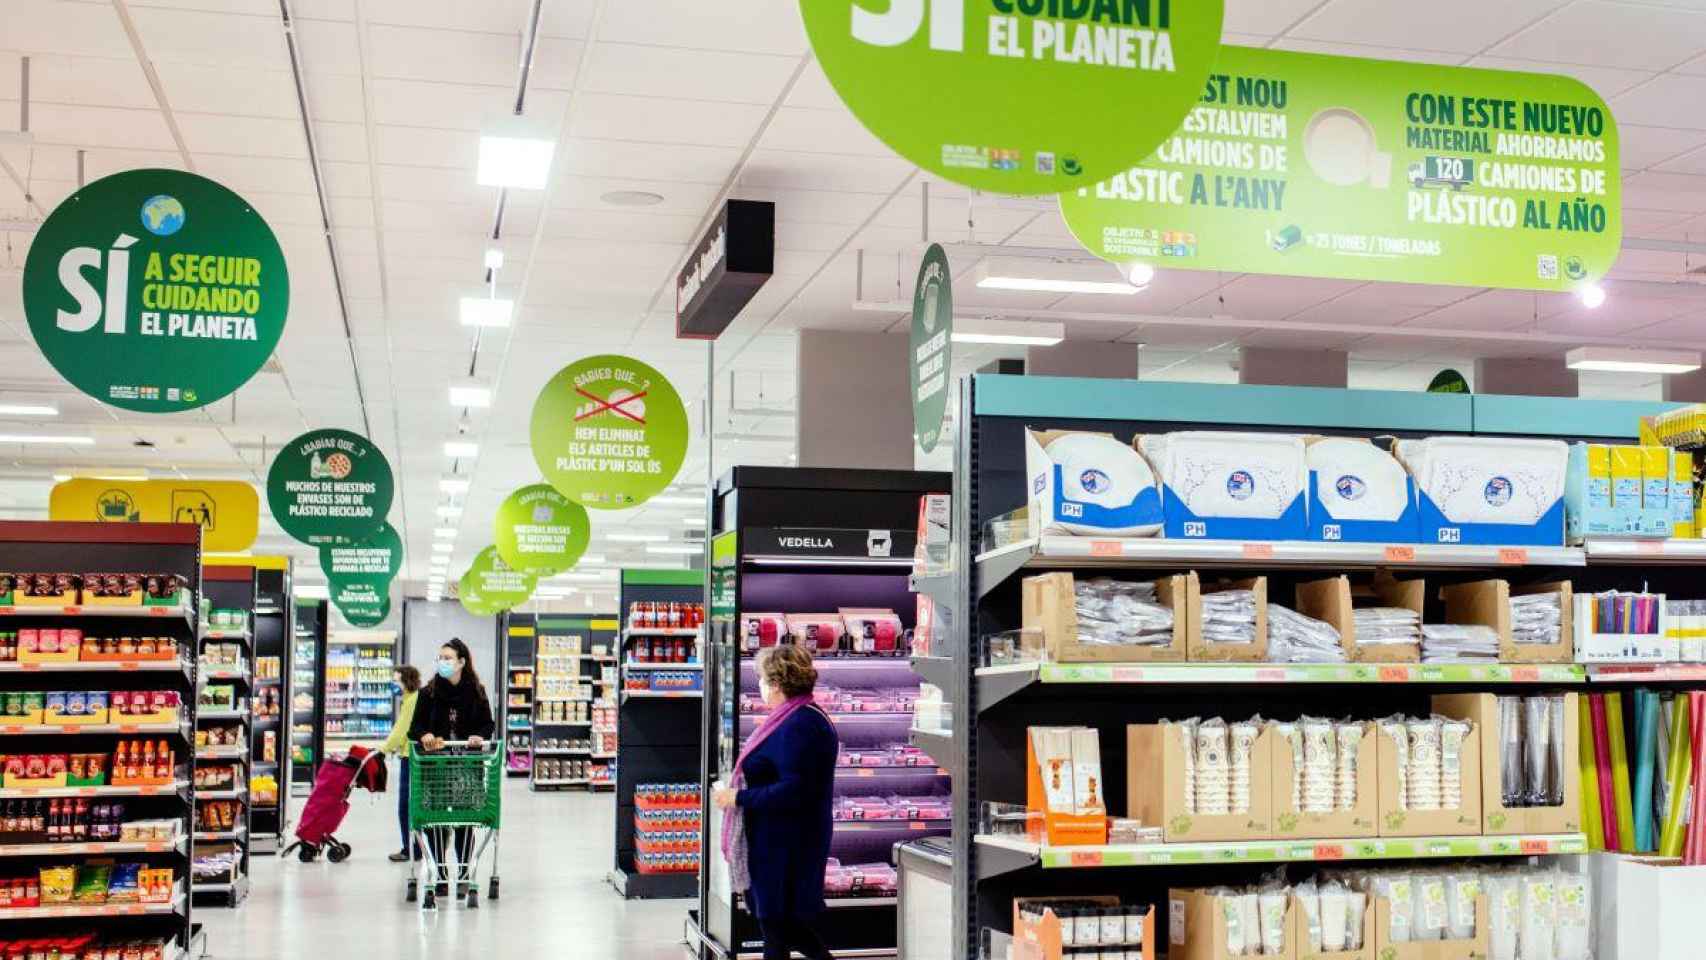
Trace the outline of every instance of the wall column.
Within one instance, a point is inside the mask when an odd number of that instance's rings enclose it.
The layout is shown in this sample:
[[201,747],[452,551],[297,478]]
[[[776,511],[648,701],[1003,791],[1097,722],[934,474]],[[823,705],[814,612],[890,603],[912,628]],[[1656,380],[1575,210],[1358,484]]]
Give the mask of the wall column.
[[1579,397],[1579,381],[1576,371],[1569,369],[1562,357],[1538,358],[1484,358],[1475,360],[1473,387],[1475,393],[1556,397]]
[[1137,379],[1139,346],[1134,343],[1118,343],[1087,341],[1065,341],[1052,346],[1032,346],[1027,349],[1026,375],[1118,379]]
[[909,339],[908,335],[801,329],[797,336],[798,414],[796,418],[798,466],[826,468],[913,469],[914,442],[908,368]]
[[1348,383],[1348,353],[1340,350],[1299,350],[1244,347],[1240,349],[1239,380],[1240,384],[1306,386],[1345,388]]

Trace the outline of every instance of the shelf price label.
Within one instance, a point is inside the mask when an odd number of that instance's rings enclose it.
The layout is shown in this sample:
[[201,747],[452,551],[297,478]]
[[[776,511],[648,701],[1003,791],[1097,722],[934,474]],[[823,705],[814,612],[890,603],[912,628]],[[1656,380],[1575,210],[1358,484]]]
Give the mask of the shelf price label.
[[1410,545],[1387,545],[1384,551],[1384,558],[1387,562],[1404,563],[1414,562],[1416,558],[1415,547]]
[[1521,853],[1525,855],[1543,855],[1551,852],[1551,845],[1549,841],[1542,839],[1523,839],[1520,844]]
[[1403,665],[1393,665],[1379,667],[1378,675],[1381,682],[1391,682],[1404,683],[1410,680],[1410,669]]
[[1069,862],[1072,867],[1102,867],[1104,860],[1103,852],[1098,850],[1089,851],[1073,851],[1070,855]]
[[1636,540],[1635,545],[1635,551],[1638,555],[1653,556],[1663,555],[1666,551],[1665,546],[1665,541],[1655,540]]
[[1528,666],[1526,667],[1512,667],[1510,671],[1511,680],[1517,682],[1540,682],[1540,669],[1536,666]]
[[1120,557],[1124,554],[1122,542],[1110,540],[1095,540],[1090,543],[1090,557]]
[[1505,565],[1526,565],[1528,561],[1528,549],[1519,547],[1500,547],[1497,554],[1497,563]]
[[1320,861],[1333,861],[1345,859],[1345,852],[1343,845],[1323,843],[1315,845],[1313,852],[1313,859]]
[[41,670],[41,666],[39,663],[31,662],[28,662],[20,664],[20,670],[26,672],[37,672]]
[[1274,546],[1270,543],[1243,543],[1242,548],[1242,554],[1245,559],[1257,559],[1268,560],[1274,558]]

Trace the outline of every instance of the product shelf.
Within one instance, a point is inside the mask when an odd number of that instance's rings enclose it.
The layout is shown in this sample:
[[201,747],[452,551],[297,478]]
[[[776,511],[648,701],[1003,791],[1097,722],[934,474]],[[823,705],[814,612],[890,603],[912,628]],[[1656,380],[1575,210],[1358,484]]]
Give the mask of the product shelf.
[[197,800],[231,799],[241,799],[247,797],[247,789],[213,790],[202,790],[198,789],[196,793]]
[[199,747],[194,755],[197,760],[240,760],[247,756],[247,745],[220,745]]
[[170,901],[159,903],[54,904],[36,907],[10,908],[0,908],[0,920],[15,919],[59,919],[169,915],[181,912],[184,907],[185,896],[181,885]]
[[221,628],[217,629],[204,627],[201,636],[201,640],[226,640],[251,641],[253,634],[249,628],[235,629]]
[[698,637],[701,629],[697,627],[628,627],[623,630],[622,635],[624,639],[636,636],[693,637]]
[[29,844],[0,845],[0,858],[82,855],[100,856],[122,854],[150,854],[183,853],[187,847],[187,839],[181,835],[174,840],[160,841],[117,841],[57,842]]
[[1706,663],[1631,663],[1627,664],[1596,664],[1587,666],[1588,675],[1594,683],[1607,683],[1630,682],[1636,683],[1697,682],[1706,681]]
[[9,725],[0,726],[0,734],[13,735],[45,736],[124,735],[176,735],[187,736],[187,724],[180,722],[131,724],[117,723],[93,724],[69,724]]
[[57,674],[104,673],[129,673],[134,672],[187,674],[190,667],[189,661],[178,660],[87,661],[51,662],[24,662],[10,661],[0,662],[0,674],[19,673],[53,673]]
[[1706,540],[1694,539],[1671,539],[1649,540],[1589,538],[1582,545],[1589,563],[1602,564],[1677,565],[1706,564]]
[[241,709],[213,709],[198,709],[196,718],[198,723],[205,720],[239,720],[246,719],[248,714],[247,710]]
[[245,838],[247,834],[246,830],[239,829],[228,831],[195,831],[193,835],[194,840],[198,842],[215,841],[239,841]]
[[703,697],[703,691],[697,690],[669,691],[645,690],[624,690],[621,695],[624,701],[631,699],[699,699]]
[[908,730],[908,739],[911,744],[926,753],[939,764],[950,767],[956,754],[956,742],[951,731],[913,727]]
[[623,665],[625,669],[634,670],[687,671],[700,671],[704,668],[702,663],[667,663],[626,661]]
[[1056,846],[1016,837],[979,835],[974,839],[986,856],[984,878],[1032,866],[1053,869],[1195,865],[1431,859],[1579,854],[1587,852],[1586,837],[1580,833],[1496,836],[1449,836],[1406,838],[1380,838],[1112,845]]
[[190,605],[181,604],[168,606],[119,606],[81,605],[46,606],[14,605],[0,606],[0,617],[65,617],[183,619],[188,622],[195,611]]

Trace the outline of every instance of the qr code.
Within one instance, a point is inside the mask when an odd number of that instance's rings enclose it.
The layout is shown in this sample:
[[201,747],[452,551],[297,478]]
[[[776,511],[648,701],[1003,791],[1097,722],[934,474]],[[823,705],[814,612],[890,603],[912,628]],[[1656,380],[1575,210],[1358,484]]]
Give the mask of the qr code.
[[1557,255],[1539,255],[1537,259],[1537,275],[1539,280],[1556,280],[1559,276],[1559,261]]
[[1035,159],[1036,165],[1036,173],[1044,175],[1054,175],[1056,167],[1056,161],[1055,154],[1051,152],[1038,152]]

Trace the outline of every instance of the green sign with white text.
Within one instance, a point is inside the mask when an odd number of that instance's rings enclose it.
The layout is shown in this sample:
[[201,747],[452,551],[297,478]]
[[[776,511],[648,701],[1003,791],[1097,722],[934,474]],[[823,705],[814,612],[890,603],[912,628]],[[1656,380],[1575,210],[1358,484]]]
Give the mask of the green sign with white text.
[[1576,79],[1558,76],[1371,60],[1227,46],[1184,124],[1147,159],[1107,179],[1060,195],[1066,225],[1091,253],[1125,267],[1139,263],[1165,268],[1558,291],[1582,288],[1604,277],[1619,253],[1622,231],[1618,132],[1611,112],[1597,94]]
[[360,543],[344,545],[329,544],[320,546],[320,568],[326,574],[332,602],[342,608],[363,604],[371,605],[377,602],[377,598],[388,596],[391,583],[400,570],[403,556],[402,540],[396,530],[387,522],[376,532]]
[[361,603],[344,606],[338,606],[338,610],[351,625],[360,628],[369,628],[377,626],[387,619],[391,610],[390,596],[385,595],[375,603]]
[[932,244],[925,253],[915,285],[908,366],[916,441],[925,453],[933,452],[940,438],[948,399],[948,382],[951,372],[953,309],[952,278],[945,252],[940,244]]
[[148,413],[169,413],[199,408],[232,394],[260,369],[276,349],[288,315],[290,284],[282,250],[268,225],[243,198],[216,182],[188,172],[144,168],[115,174],[87,184],[61,202],[41,225],[30,244],[23,277],[23,305],[32,335],[49,362],[77,389],[112,406]]
[[532,411],[530,437],[535,461],[548,483],[572,501],[590,509],[623,509],[635,507],[664,490],[675,479],[689,446],[686,411],[676,390],[660,372],[638,360],[613,354],[583,358],[559,371],[540,392]]
[[267,501],[275,521],[292,537],[309,545],[352,544],[367,540],[385,524],[395,489],[392,471],[383,453],[364,437],[338,428],[305,432],[280,448],[268,472]]
[[[488,546],[479,552],[462,579],[464,589],[476,596],[481,604],[495,613],[510,609],[527,601],[531,596],[536,584],[536,577],[512,568],[500,558],[494,546]],[[469,606],[466,596],[463,605]]]
[[535,484],[515,490],[499,507],[494,522],[494,548],[507,565],[519,571],[538,576],[548,576],[571,569],[586,550],[590,537],[590,519],[585,508],[567,498],[548,484]]
[[1104,178],[1145,156],[1177,126],[1197,96],[1220,47],[1224,0],[802,0],[800,9],[813,52],[838,95],[865,127],[897,153],[933,174],[975,189],[1022,195],[1053,194]]

